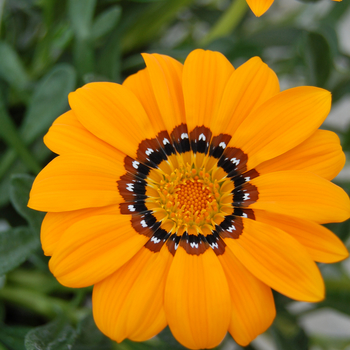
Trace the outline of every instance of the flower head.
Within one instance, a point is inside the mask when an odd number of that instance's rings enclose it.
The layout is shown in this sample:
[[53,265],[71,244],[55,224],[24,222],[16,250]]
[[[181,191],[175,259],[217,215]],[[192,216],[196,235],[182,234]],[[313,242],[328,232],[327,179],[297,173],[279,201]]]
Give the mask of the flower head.
[[[246,0],[250,8],[254,14],[258,17],[259,17],[265,13],[270,7],[274,1],[275,0]],[[343,0],[333,0],[331,1],[335,1],[339,2]]]
[[93,312],[97,326],[109,337],[119,342],[126,338],[142,341],[153,337],[167,325],[180,343],[192,349],[216,347],[228,331],[240,345],[245,345],[269,327],[276,314],[271,288],[296,300],[318,301],[324,298],[324,284],[316,262],[335,262],[347,257],[348,253],[341,241],[320,223],[345,221],[350,215],[350,202],[345,192],[329,181],[343,168],[345,158],[335,133],[318,129],[330,111],[331,97],[330,92],[314,87],[300,87],[280,92],[278,80],[273,71],[256,56],[235,70],[224,56],[217,52],[194,50],[183,65],[170,57],[157,54],[143,54],[147,68],[131,76],[122,85],[111,83],[90,83],[69,95],[70,110],[55,121],[44,139],[47,146],[58,155],[36,178],[30,196],[29,207],[48,212],[42,224],[41,239],[45,254],[52,256],[49,265],[52,272],[62,284],[72,287],[93,286]]

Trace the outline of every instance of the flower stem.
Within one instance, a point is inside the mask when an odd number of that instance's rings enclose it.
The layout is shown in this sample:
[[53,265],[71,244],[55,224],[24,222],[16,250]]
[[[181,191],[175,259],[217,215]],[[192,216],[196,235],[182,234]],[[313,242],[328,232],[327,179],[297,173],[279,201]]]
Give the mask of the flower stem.
[[246,0],[234,0],[226,11],[222,15],[205,37],[200,40],[199,45],[203,47],[208,45],[214,40],[225,36],[229,34],[234,30],[246,13],[248,9],[248,4],[247,6]]
[[0,291],[0,297],[11,303],[17,304],[29,309],[49,319],[52,319],[60,313],[64,313],[73,323],[77,322],[89,313],[91,311],[86,308],[76,308],[68,302],[52,297],[47,296],[43,294],[29,289],[23,288],[4,286]]

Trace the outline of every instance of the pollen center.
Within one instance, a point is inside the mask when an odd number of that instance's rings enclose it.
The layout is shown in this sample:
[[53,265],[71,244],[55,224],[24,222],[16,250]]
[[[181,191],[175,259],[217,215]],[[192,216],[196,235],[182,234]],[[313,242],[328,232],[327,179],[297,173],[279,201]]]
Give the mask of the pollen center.
[[213,171],[207,171],[202,168],[187,164],[180,166],[172,171],[161,175],[162,179],[147,190],[148,199],[147,204],[148,209],[152,210],[158,221],[162,221],[162,226],[169,228],[169,225],[179,232],[182,230],[193,233],[197,232],[205,235],[210,233],[218,223],[222,222],[224,216],[232,213],[232,195],[230,192],[231,188],[225,187],[226,180],[218,181],[215,177]]
[[177,201],[180,208],[182,208],[185,212],[189,211],[193,214],[197,212],[199,213],[203,210],[206,210],[210,202],[214,201],[214,198],[209,189],[204,185],[196,180],[192,182],[188,179],[185,184],[181,184],[175,187],[175,190],[177,194]]

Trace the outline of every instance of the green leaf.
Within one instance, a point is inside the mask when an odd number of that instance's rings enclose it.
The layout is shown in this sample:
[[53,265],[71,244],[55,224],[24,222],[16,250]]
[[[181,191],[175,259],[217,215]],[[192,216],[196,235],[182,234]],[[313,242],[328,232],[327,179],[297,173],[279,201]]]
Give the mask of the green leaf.
[[30,329],[29,327],[15,326],[11,326],[1,325],[0,328],[0,342],[6,345],[9,349],[14,350],[25,350],[24,341],[23,341],[25,336],[28,332]]
[[122,10],[120,6],[112,6],[105,11],[100,14],[96,19],[92,27],[92,39],[95,41],[101,38],[111,31],[117,24],[121,16],[121,14]]
[[345,95],[350,93],[350,77],[348,77],[338,83],[332,90],[332,101],[333,103],[339,100]]
[[75,339],[76,335],[74,330],[68,322],[62,318],[58,318],[44,326],[38,327],[32,330],[26,335],[25,340],[25,348],[28,350],[64,350],[71,349]]
[[[68,108],[68,94],[75,88],[76,80],[76,74],[74,69],[71,65],[65,64],[61,64],[55,66],[48,74],[44,76],[37,86],[30,101],[24,120],[20,128],[20,133],[25,144],[29,145],[45,132],[56,118]],[[16,152],[13,150],[9,150],[2,156],[0,164],[0,178],[3,177],[13,163],[16,159]]]
[[39,238],[33,234],[32,230],[26,227],[19,227],[17,228],[12,228],[5,231],[0,232],[0,275],[4,274],[10,271],[25,261],[33,252],[36,249],[40,246]]
[[10,46],[7,43],[0,41],[0,55],[1,59],[0,70],[0,77],[4,79],[8,83],[15,88],[20,90],[24,88],[27,84],[29,80],[27,74],[20,58],[16,51]]
[[96,4],[96,0],[69,0],[68,5],[69,16],[73,30],[77,38],[81,39],[85,39],[90,38],[90,31],[92,27],[92,22]]
[[17,212],[27,220],[29,224],[33,229],[35,233],[39,233],[42,221],[46,213],[39,212],[26,207],[29,199],[29,193],[31,189],[34,177],[24,174],[12,176],[11,180],[10,189],[10,197],[11,201]]
[[68,106],[68,94],[75,88],[76,80],[76,74],[74,68],[68,64],[59,64],[54,67],[39,83],[35,90],[30,102],[23,124],[21,126],[21,133],[25,141],[29,143],[33,142],[40,135],[47,130],[52,123]]
[[314,32],[308,32],[304,38],[303,47],[303,55],[306,67],[306,72],[309,77],[309,81],[310,85],[315,85],[319,87],[324,87],[327,82],[331,72],[333,63],[332,58],[330,47],[326,39],[322,34]]
[[80,322],[77,327],[77,333],[75,341],[72,350],[87,350],[85,349],[94,350],[108,350],[112,349],[112,344],[110,340],[100,332],[96,326],[92,315],[89,315]]

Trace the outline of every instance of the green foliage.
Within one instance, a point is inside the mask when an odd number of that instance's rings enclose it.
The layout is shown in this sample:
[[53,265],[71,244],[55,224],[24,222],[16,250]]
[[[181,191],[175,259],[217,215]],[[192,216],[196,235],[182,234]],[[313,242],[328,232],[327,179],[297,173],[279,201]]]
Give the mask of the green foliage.
[[[63,349],[82,350],[183,349],[167,328],[155,338],[143,343],[136,343],[126,340],[120,344],[110,341],[96,328],[91,313],[91,288],[75,290],[61,286],[48,270],[48,258],[44,256],[39,243],[40,227],[44,214],[26,207],[34,175],[55,156],[43,145],[42,138],[54,120],[69,109],[67,94],[85,83],[93,81],[113,81],[121,83],[126,77],[144,67],[140,52],[155,52],[167,54],[183,62],[190,50],[200,47],[221,51],[236,67],[252,56],[259,55],[288,86],[315,85],[332,91],[334,107],[350,98],[350,54],[344,51],[337,28],[350,12],[350,1],[335,2],[316,0],[300,0],[295,8],[279,12],[279,0],[275,2],[267,14],[258,19],[254,17],[243,0],[230,1],[166,0],[31,0],[0,1],[0,229],[0,350],[58,350]],[[286,350],[305,350],[315,346],[322,349],[344,349],[350,339],[332,339],[308,332],[299,320],[316,309],[328,308],[350,316],[350,278],[341,263],[332,266],[331,274],[321,267],[325,277],[327,296],[325,300],[304,311],[292,311],[291,300],[276,293],[277,318],[265,335],[276,348]],[[350,241],[350,222],[329,226],[345,243]],[[344,151],[350,152],[350,128],[333,127],[341,138]],[[241,349],[228,334],[220,348]],[[344,177],[336,181],[350,193],[350,180]],[[262,345],[257,342],[245,347],[249,350],[260,350]],[[327,11],[313,11],[323,4],[328,6]]]

